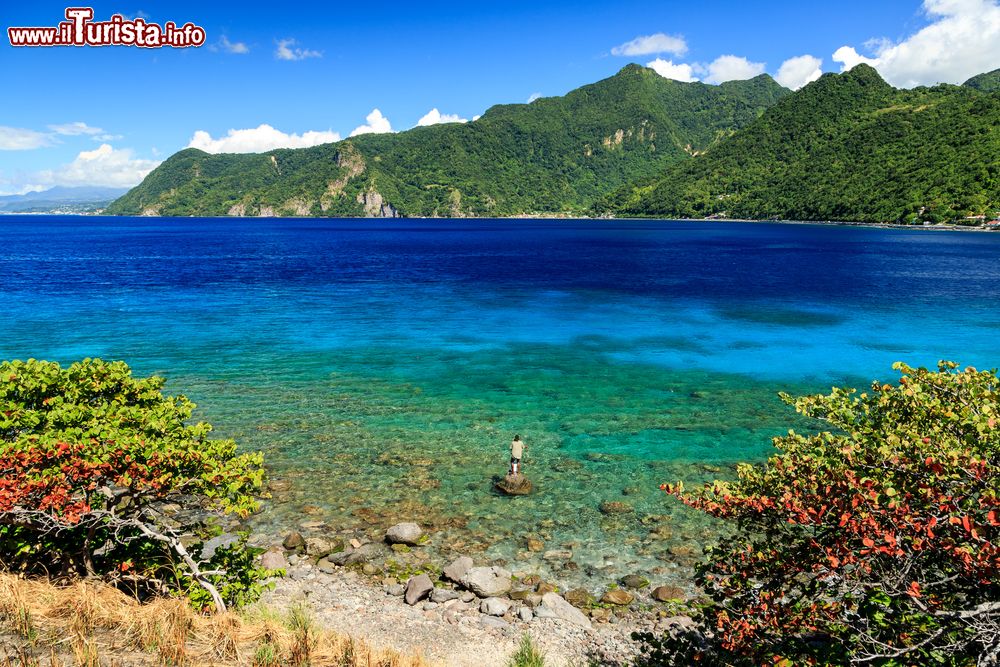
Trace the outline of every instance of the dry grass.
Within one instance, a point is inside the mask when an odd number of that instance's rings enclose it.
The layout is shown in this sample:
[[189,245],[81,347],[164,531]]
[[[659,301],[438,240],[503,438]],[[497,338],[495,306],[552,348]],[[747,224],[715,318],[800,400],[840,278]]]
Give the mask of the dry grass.
[[104,667],[134,665],[245,665],[249,667],[319,667],[329,665],[348,667],[428,667],[420,656],[406,656],[390,651],[376,650],[362,641],[318,628],[307,607],[294,608],[283,613],[258,607],[245,613],[202,616],[195,613],[182,600],[160,599],[141,604],[110,586],[82,581],[65,587],[0,573],[0,667]]

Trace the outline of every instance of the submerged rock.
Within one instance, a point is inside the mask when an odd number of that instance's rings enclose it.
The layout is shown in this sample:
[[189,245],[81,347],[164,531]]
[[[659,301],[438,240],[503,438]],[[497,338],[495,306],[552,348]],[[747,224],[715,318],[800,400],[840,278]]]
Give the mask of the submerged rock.
[[531,493],[533,489],[533,484],[527,477],[520,473],[515,475],[508,474],[502,478],[495,479],[494,486],[497,490],[508,495],[527,495]]
[[385,540],[391,544],[400,544],[412,546],[416,545],[423,534],[421,527],[417,523],[408,522],[397,524],[391,527],[385,532]]

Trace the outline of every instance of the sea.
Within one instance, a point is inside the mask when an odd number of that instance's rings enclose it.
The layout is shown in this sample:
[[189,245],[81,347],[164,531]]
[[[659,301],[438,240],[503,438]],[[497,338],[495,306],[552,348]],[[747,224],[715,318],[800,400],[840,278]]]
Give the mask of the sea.
[[[702,551],[727,529],[663,494],[659,484],[683,480],[688,487],[733,475],[738,463],[760,463],[774,452],[772,439],[789,431],[821,430],[825,425],[800,418],[779,397],[894,380],[893,361],[933,367],[942,358],[987,369],[1000,365],[1000,234],[802,224],[668,221],[228,219],[0,216],[0,359],[52,359],[65,364],[87,357],[126,360],[137,374],[165,376],[167,393],[188,395],[219,437],[235,438],[242,449],[264,451],[274,494],[246,526],[264,543],[300,527],[377,538],[392,523],[417,520],[429,532],[428,544],[392,558],[444,562],[457,553],[592,589],[631,572],[683,587]],[[523,469],[535,486],[529,496],[506,497],[493,490],[494,477],[507,471],[510,439],[517,433],[527,444]],[[528,538],[542,541],[542,551],[528,550]]]

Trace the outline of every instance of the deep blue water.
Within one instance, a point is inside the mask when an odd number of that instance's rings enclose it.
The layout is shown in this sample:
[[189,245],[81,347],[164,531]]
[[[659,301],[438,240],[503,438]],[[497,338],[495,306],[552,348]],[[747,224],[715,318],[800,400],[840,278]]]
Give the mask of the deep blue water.
[[[1000,234],[746,223],[570,221],[405,221],[153,219],[25,216],[0,218],[0,289],[3,299],[0,358],[47,358],[67,362],[87,356],[126,359],[139,373],[165,374],[170,391],[192,395],[221,432],[268,453],[274,474],[294,481],[294,490],[268,511],[275,523],[311,503],[345,524],[356,518],[350,495],[388,520],[402,514],[461,518],[465,525],[440,530],[450,538],[512,558],[525,532],[578,542],[581,561],[604,566],[629,538],[645,534],[641,517],[675,512],[654,489],[660,480],[706,474],[698,465],[760,458],[794,418],[775,397],[777,390],[810,391],[892,377],[891,362],[932,365],[942,358],[988,368],[1000,363]],[[503,465],[503,450],[513,431],[527,435],[541,488],[560,490],[511,507],[488,493],[488,472]],[[638,511],[622,525],[610,526],[596,508],[601,500],[620,499],[624,490]],[[663,561],[664,545],[645,538],[629,558]],[[675,538],[698,541],[696,523]]]

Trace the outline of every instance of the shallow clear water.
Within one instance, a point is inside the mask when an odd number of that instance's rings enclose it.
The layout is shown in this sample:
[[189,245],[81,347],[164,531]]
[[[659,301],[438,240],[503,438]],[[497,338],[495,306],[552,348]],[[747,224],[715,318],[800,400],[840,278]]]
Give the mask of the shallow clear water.
[[[694,483],[728,471],[728,465],[767,456],[770,438],[792,427],[809,428],[777,400],[776,391],[824,391],[834,384],[866,385],[873,377],[890,377],[893,360],[930,365],[943,358],[990,368],[1000,361],[1000,235],[792,225],[678,222],[514,221],[165,220],[62,217],[0,218],[0,288],[4,302],[0,357],[74,360],[88,355],[125,359],[138,373],[166,375],[170,391],[190,395],[221,433],[267,453],[273,477],[292,482],[254,523],[267,533],[313,518],[378,531],[397,520],[416,519],[434,529],[430,551],[498,558],[569,581],[596,581],[638,570],[675,577],[716,527],[661,496],[659,483],[679,479]],[[491,476],[506,470],[507,445],[515,432],[529,442],[525,470],[538,487],[533,496],[511,499],[491,493]],[[580,570],[560,569],[523,550],[526,536],[542,537],[548,550],[570,545]],[[598,511],[604,501],[623,501],[630,511],[610,516]]]

